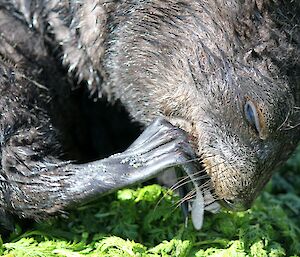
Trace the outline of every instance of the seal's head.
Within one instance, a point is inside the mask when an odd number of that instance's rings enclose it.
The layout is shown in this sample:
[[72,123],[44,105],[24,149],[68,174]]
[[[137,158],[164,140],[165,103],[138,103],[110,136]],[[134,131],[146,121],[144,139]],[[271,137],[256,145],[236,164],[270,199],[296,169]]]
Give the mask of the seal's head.
[[298,144],[300,137],[300,111],[299,58],[300,54],[299,39],[300,17],[295,15],[300,11],[300,6],[296,2],[248,1],[231,0],[227,1],[217,0],[213,1],[157,1],[121,6],[117,9],[113,26],[114,30],[109,39],[110,47],[104,64],[108,78],[107,93],[122,100],[134,118],[147,123],[157,116],[163,116],[187,131],[190,135],[201,162],[210,178],[212,187],[216,197],[233,209],[247,209],[270,177],[274,168],[282,162]]

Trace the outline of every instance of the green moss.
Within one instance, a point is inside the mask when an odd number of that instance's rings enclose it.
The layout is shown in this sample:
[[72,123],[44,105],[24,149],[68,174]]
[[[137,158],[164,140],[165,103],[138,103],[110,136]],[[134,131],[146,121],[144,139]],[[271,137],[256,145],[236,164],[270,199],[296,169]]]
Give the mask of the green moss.
[[69,214],[68,218],[51,219],[46,222],[33,224],[30,230],[24,230],[24,224],[16,224],[16,230],[7,238],[0,240],[0,254],[7,257],[28,256],[66,256],[103,256],[107,257],[130,256],[152,257],[161,256],[199,257],[212,256],[241,256],[260,257],[269,256],[273,257],[288,256],[297,256],[300,252],[300,150],[297,155],[293,158],[282,168],[281,172],[276,174],[270,183],[251,209],[245,212],[234,213],[223,211],[216,215],[206,214],[203,230],[195,231],[190,222],[185,227],[180,208],[176,208],[179,199],[167,190],[157,185],[152,185],[136,189],[125,189],[85,206]]

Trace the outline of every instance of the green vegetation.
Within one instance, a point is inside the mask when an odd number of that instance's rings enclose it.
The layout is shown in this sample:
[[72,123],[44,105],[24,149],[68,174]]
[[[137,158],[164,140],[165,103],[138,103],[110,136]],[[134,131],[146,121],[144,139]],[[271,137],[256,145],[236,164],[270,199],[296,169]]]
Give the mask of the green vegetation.
[[190,222],[185,228],[180,208],[176,208],[178,198],[157,185],[146,186],[137,190],[129,189],[120,190],[115,194],[104,197],[99,201],[80,208],[76,211],[70,213],[68,218],[61,218],[31,225],[26,230],[24,225],[16,225],[15,231],[7,238],[3,238],[0,244],[0,254],[7,257],[21,256],[25,257],[38,256],[42,257],[55,256],[75,257],[84,256],[103,256],[107,257],[130,256],[164,256],[194,256],[198,257],[213,256],[248,256],[259,257],[300,256],[300,148],[297,155],[293,158],[282,168],[281,172],[276,174],[263,193],[255,203],[252,209],[245,212],[234,213],[223,211],[215,215],[206,214],[203,229],[195,232]]

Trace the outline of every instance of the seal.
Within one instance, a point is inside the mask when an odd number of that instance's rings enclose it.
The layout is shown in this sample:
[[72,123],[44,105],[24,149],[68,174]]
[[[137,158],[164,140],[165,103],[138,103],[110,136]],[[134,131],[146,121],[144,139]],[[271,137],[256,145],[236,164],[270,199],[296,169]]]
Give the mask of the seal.
[[[153,177],[167,168],[181,166],[192,181],[195,188],[186,199],[194,198],[194,221],[215,199],[234,210],[247,209],[272,175],[272,171],[286,159],[296,147],[300,139],[300,86],[299,82],[300,26],[300,4],[296,1],[233,0],[195,1],[188,0],[176,1],[125,1],[101,0],[73,1],[17,1],[1,0],[1,56],[10,62],[2,61],[1,102],[1,207],[4,212],[36,219],[61,212],[65,209],[121,187]],[[54,140],[56,133],[45,113],[45,103],[29,112],[38,95],[47,95],[46,91],[55,84],[40,76],[39,69],[45,70],[48,76],[58,77],[57,72],[44,68],[55,65],[50,59],[55,57],[50,50],[58,47],[69,76],[87,84],[92,93],[98,92],[98,97],[106,96],[110,102],[120,100],[133,118],[148,127],[132,146],[123,153],[94,162],[81,165],[62,161],[52,152],[59,143]],[[194,222],[199,229],[202,222]],[[162,117],[150,125],[156,117]],[[37,47],[30,47],[34,41]],[[19,29],[13,30],[9,24]]]

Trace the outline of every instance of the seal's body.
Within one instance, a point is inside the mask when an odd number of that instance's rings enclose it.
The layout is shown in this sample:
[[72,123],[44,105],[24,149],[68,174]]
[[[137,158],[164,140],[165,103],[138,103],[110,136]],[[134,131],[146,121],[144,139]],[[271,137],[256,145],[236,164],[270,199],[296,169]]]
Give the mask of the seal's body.
[[[213,190],[216,200],[222,200],[234,209],[248,208],[270,176],[273,169],[284,160],[297,145],[300,138],[300,125],[299,45],[300,5],[296,2],[248,1],[233,0],[195,1],[96,1],[92,0],[84,1],[9,1],[1,0],[0,4],[1,26],[1,55],[7,61],[2,61],[1,106],[1,208],[7,212],[15,213],[23,217],[37,218],[53,214],[80,202],[88,200],[106,192],[152,177],[167,167],[183,164],[188,174],[194,174],[194,166],[186,160],[195,157],[188,141],[193,147],[211,182],[206,184]],[[189,136],[188,140],[182,131],[161,120],[156,122],[124,153],[97,162],[80,165],[60,161],[57,152],[58,143],[50,121],[44,111],[48,102],[36,103],[39,98],[47,99],[55,82],[65,83],[56,70],[50,69],[55,63],[53,53],[49,48],[61,52],[62,63],[69,69],[65,76],[75,77],[80,82],[86,82],[91,91],[107,97],[109,101],[120,99],[133,118],[147,125],[156,117],[162,117],[185,130]],[[15,25],[17,29],[13,30],[7,23]],[[48,75],[42,77],[41,70]]]

